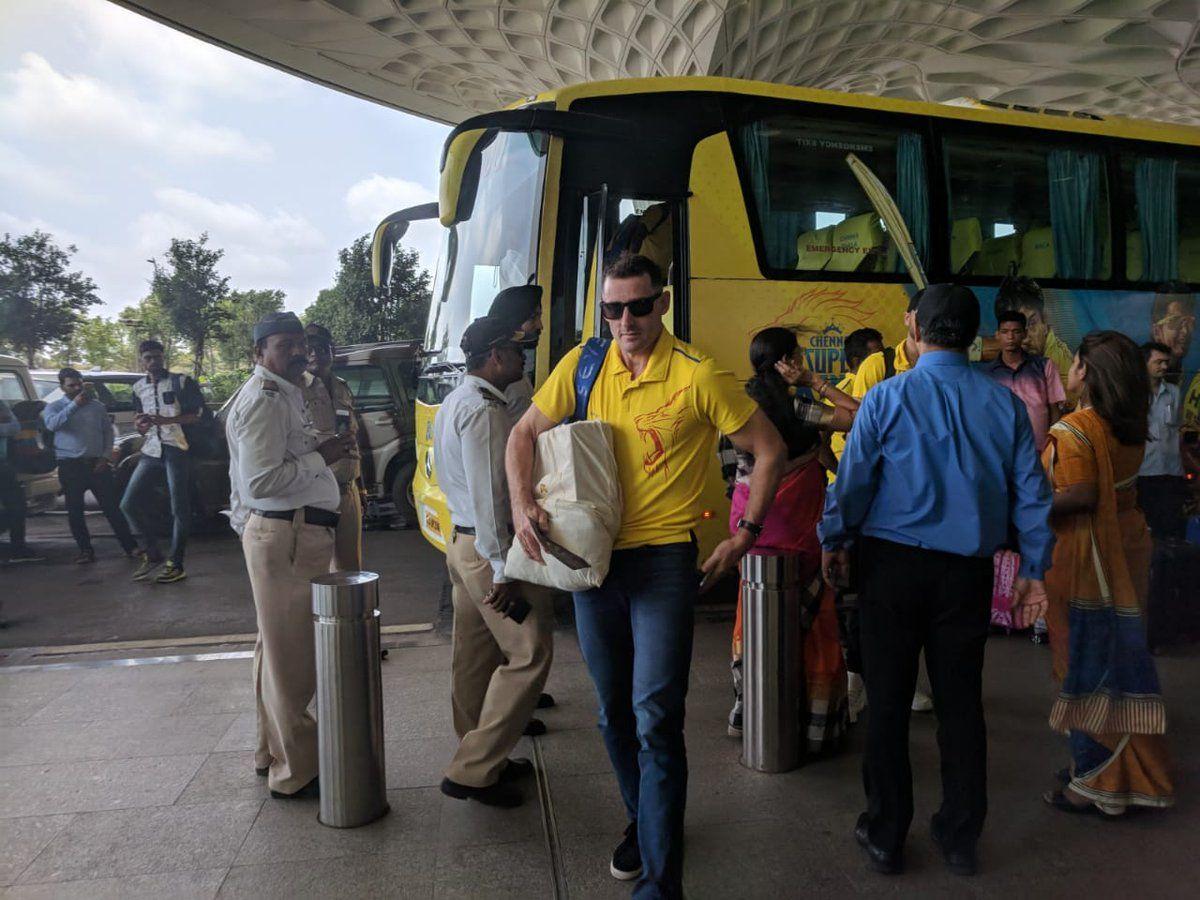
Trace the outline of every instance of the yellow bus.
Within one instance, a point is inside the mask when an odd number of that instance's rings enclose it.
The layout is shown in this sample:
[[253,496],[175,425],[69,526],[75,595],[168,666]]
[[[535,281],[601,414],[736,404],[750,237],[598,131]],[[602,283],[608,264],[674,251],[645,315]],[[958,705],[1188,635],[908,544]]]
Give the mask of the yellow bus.
[[[940,105],[710,77],[678,77],[594,82],[539,94],[512,108],[467,119],[447,139],[441,160],[438,202],[395,213],[375,230],[376,283],[387,273],[395,244],[413,219],[437,218],[446,231],[435,276],[416,407],[417,469],[414,496],[423,535],[441,549],[450,523],[436,477],[431,434],[435,409],[462,374],[461,332],[505,286],[533,283],[542,289],[545,329],[531,366],[536,385],[571,346],[606,329],[595,304],[602,261],[619,250],[635,250],[654,258],[667,271],[671,302],[667,326],[743,378],[748,377],[748,344],[758,330],[778,324],[796,330],[812,369],[834,377],[845,373],[841,342],[854,328],[875,327],[891,345],[904,339],[902,316],[912,286],[884,225],[846,163],[851,152],[868,165],[895,199],[930,282],[955,280],[973,287],[982,301],[985,335],[994,328],[998,286],[1010,275],[1036,279],[1042,294],[1024,299],[1032,349],[1065,366],[1082,334],[1100,326],[1169,345],[1189,416],[1200,414],[1200,346],[1192,345],[1200,273],[1200,128],[986,104]],[[704,501],[702,542],[710,546],[726,531],[728,508],[716,459]]]

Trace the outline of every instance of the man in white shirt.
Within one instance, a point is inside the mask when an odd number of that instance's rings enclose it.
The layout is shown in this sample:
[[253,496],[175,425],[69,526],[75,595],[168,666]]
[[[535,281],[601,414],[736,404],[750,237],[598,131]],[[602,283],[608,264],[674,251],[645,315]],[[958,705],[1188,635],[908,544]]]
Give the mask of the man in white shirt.
[[1138,474],[1137,490],[1139,505],[1156,540],[1167,538],[1182,539],[1185,531],[1184,503],[1188,492],[1181,452],[1180,433],[1181,401],[1180,388],[1166,380],[1174,358],[1170,347],[1164,343],[1148,342],[1142,348],[1151,382],[1151,399],[1148,417],[1150,439],[1146,442],[1144,458]]
[[153,501],[152,487],[158,472],[165,472],[173,521],[171,549],[166,565],[155,581],[162,584],[178,582],[186,578],[183,562],[190,527],[191,459],[185,428],[198,422],[203,408],[203,397],[196,382],[185,375],[170,372],[166,367],[163,344],[155,340],[143,340],[139,346],[140,361],[147,375],[132,386],[136,428],[144,437],[139,461],[126,487],[120,506],[131,528],[141,533],[145,550],[142,561],[132,577],[136,581],[146,581],[164,561],[154,531],[144,519],[145,506]]
[[522,377],[524,357],[508,322],[486,317],[474,321],[465,331],[461,343],[468,362],[463,382],[443,400],[434,423],[434,456],[439,482],[447,499],[453,525],[447,551],[454,614],[452,672],[453,720],[460,744],[446,771],[440,790],[449,796],[504,807],[518,806],[523,798],[513,781],[533,771],[530,762],[507,757],[528,725],[537,724],[529,721],[548,675],[552,656],[552,607],[548,592],[504,577],[504,563],[512,538],[505,468],[505,448],[512,423],[506,408],[505,389]]
[[235,400],[226,424],[230,455],[231,525],[240,534],[259,626],[253,666],[258,717],[257,774],[267,775],[272,797],[284,799],[317,795],[317,723],[308,709],[315,693],[315,665],[309,581],[329,571],[340,502],[338,483],[330,466],[349,455],[354,447],[354,435],[342,434],[322,442],[307,412],[301,387],[308,359],[302,324],[294,313],[270,313],[253,328],[257,367]]

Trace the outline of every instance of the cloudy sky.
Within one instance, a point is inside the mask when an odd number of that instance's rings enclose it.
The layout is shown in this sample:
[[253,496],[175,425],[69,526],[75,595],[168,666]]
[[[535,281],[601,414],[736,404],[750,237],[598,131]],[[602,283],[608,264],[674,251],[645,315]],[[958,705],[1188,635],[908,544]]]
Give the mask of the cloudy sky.
[[[227,251],[221,267],[236,289],[277,288],[286,291],[288,308],[300,311],[333,279],[337,252],[391,211],[436,198],[436,167],[446,127],[321,87],[201,42],[102,0],[0,0],[0,232],[23,233],[39,228],[78,248],[75,264],[95,280],[104,305],[95,310],[108,317],[145,296],[152,257],[162,257],[171,237],[195,237],[207,230],[212,244]],[[405,239],[431,271],[437,258],[438,226],[418,222]]]

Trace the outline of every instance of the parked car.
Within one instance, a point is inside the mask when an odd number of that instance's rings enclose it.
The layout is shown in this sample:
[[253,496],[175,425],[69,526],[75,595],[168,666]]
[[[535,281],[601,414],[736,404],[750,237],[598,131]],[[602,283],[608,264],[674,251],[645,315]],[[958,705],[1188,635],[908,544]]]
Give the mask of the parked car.
[[[90,382],[95,386],[96,396],[105,406],[113,422],[118,437],[134,432],[133,384],[143,377],[144,373],[93,371],[86,371],[81,373],[85,382]],[[37,382],[44,383],[47,377],[53,380],[54,385],[52,389],[41,396],[48,404],[64,396],[57,382],[57,370],[35,370],[32,375]]]
[[45,399],[47,395],[59,388],[59,384],[56,371],[35,369],[30,371],[30,375],[33,383],[34,389],[38,399]]
[[22,433],[17,437],[8,440],[8,458],[16,470],[25,492],[27,508],[32,512],[51,508],[60,489],[47,432],[43,429],[39,417],[46,404],[38,396],[30,371],[24,362],[15,357],[0,354],[0,396],[9,406],[22,425]]
[[[334,372],[348,383],[354,398],[362,463],[362,478],[367,497],[363,518],[370,523],[414,527],[417,521],[411,482],[415,473],[414,404],[415,381],[420,348],[417,340],[353,345],[340,348],[334,363]],[[228,450],[224,428],[227,417],[239,392],[235,392],[215,414],[218,433],[213,453],[193,460],[193,523],[195,527],[211,526],[229,505]],[[119,461],[116,474],[118,485],[122,491],[140,457],[141,436],[135,431],[118,438]],[[165,482],[159,487],[161,528],[165,531],[169,505]]]

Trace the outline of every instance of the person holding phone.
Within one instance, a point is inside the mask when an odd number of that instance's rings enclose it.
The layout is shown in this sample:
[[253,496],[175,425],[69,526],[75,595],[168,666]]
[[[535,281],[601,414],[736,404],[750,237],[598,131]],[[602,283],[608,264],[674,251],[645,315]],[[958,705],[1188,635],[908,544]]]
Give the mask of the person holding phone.
[[513,538],[505,473],[505,448],[512,425],[504,391],[523,376],[524,357],[510,323],[485,316],[469,324],[460,341],[468,369],[461,384],[444,399],[434,422],[434,457],[451,516],[452,530],[447,546],[447,565],[452,585],[453,616],[452,702],[454,726],[460,742],[440,787],[445,795],[501,807],[514,807],[524,802],[515,780],[532,772],[531,762],[507,757],[523,733],[544,734],[545,724],[531,719],[551,666],[553,613],[549,594],[542,588],[506,579],[503,565]]
[[311,580],[329,571],[341,497],[332,468],[351,453],[355,443],[349,435],[322,438],[309,417],[301,387],[306,374],[307,350],[303,327],[294,312],[272,312],[253,326],[256,367],[232,403],[226,422],[230,459],[230,525],[240,535],[259,628],[253,666],[258,725],[254,762],[257,775],[267,777],[272,798],[289,799],[319,796],[317,722],[311,711],[316,688],[315,657],[311,608]]
[[42,413],[43,424],[53,433],[59,480],[63,488],[70,529],[79,549],[78,564],[94,563],[96,558],[84,512],[84,494],[91,489],[126,556],[134,559],[138,547],[126,520],[120,512],[112,468],[114,429],[105,405],[95,397],[94,387],[73,367],[59,370],[58,379],[64,396],[48,405]]
[[358,427],[354,411],[353,394],[347,382],[333,373],[335,349],[330,331],[322,325],[310,322],[305,329],[307,352],[307,368],[302,389],[309,414],[322,439],[345,434],[356,439],[351,453],[331,467],[338,482],[341,498],[333,561],[331,567],[333,571],[358,571],[362,569],[362,535],[361,456],[357,445]]

